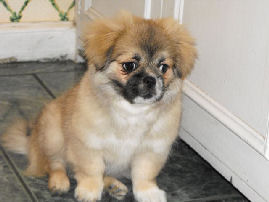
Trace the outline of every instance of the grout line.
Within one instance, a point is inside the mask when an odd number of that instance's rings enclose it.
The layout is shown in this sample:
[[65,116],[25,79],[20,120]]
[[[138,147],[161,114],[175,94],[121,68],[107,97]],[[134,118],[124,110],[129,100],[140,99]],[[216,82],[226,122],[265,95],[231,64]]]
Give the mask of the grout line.
[[36,74],[32,74],[32,75],[38,82],[46,91],[54,100],[56,97],[52,92],[44,83]]
[[[239,194],[225,194],[223,195],[218,195],[200,198],[185,200],[183,201],[186,202],[196,202],[207,201],[205,202],[220,200],[233,199],[238,198],[243,199],[243,197]],[[246,199],[245,201],[247,202],[248,200]]]
[[54,71],[34,72],[27,73],[9,74],[3,74],[1,75],[0,73],[0,77],[5,77],[9,76],[7,77],[20,76],[29,76],[27,75],[33,76],[31,75],[36,74],[51,73],[55,73],[70,72],[85,72],[85,70],[81,69],[76,69],[74,70],[61,70],[63,71],[59,70],[61,71],[58,70]]
[[8,75],[10,74],[4,75],[0,75],[0,77],[7,77],[20,76],[28,76],[33,74],[31,73],[26,73],[22,74],[12,74]]
[[20,174],[13,162],[9,157],[5,150],[0,145],[0,149],[2,153],[8,164],[14,172],[15,175],[19,181],[22,185],[22,186],[26,192],[33,202],[38,202],[37,198],[24,181],[22,176]]

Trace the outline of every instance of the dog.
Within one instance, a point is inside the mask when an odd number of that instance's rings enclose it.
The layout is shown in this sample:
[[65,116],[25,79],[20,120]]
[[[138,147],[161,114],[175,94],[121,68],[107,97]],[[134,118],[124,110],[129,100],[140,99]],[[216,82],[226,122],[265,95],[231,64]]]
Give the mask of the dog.
[[[86,57],[88,61],[88,69],[78,84],[56,99],[47,104],[33,122],[20,121],[8,128],[2,136],[2,143],[8,149],[18,153],[27,154],[29,162],[26,174],[34,176],[49,175],[48,188],[53,192],[67,192],[71,186],[66,171],[66,166],[71,165],[77,184],[75,191],[75,198],[79,201],[93,202],[101,199],[103,189],[119,200],[123,199],[128,190],[126,186],[116,178],[125,177],[131,178],[134,197],[139,202],[163,202],[167,201],[165,192],[159,188],[156,182],[156,178],[167,160],[172,144],[178,135],[181,111],[181,96],[182,82],[191,71],[194,65],[197,55],[194,40],[184,27],[171,18],[157,19],[144,19],[125,12],[111,18],[98,19],[86,27],[83,36]],[[26,135],[28,127],[32,129],[30,135]]]

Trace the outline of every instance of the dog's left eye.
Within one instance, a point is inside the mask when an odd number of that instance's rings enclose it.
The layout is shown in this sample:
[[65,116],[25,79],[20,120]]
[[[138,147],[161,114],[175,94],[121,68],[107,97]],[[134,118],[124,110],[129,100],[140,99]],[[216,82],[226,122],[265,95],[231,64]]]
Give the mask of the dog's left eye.
[[136,69],[138,65],[134,62],[127,62],[122,64],[123,69],[126,73],[130,73]]
[[164,75],[168,69],[168,65],[166,64],[162,64],[159,66],[159,69]]

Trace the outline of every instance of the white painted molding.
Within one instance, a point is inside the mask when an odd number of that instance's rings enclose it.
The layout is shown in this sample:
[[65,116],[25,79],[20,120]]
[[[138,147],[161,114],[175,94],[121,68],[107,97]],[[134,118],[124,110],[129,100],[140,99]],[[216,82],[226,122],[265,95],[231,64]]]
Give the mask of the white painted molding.
[[87,11],[86,13],[85,11],[85,13],[90,20],[93,20],[104,17],[97,11],[93,8],[90,7]]
[[[269,202],[269,194],[268,190],[269,184],[269,162],[262,153],[262,146],[259,151],[248,143],[243,138],[247,137],[245,133],[240,133],[237,131],[245,131],[237,129],[245,126],[243,125],[246,123],[236,122],[237,118],[230,116],[230,112],[223,110],[224,108],[217,103],[211,98],[195,86],[190,81],[185,81],[184,92],[183,96],[181,128],[179,133],[180,137],[194,149],[220,173],[246,196],[250,201],[257,202]],[[238,128],[232,128],[237,125]],[[248,128],[250,132],[253,129]]]
[[55,23],[18,23],[0,24],[0,62],[23,61],[49,60],[56,59],[65,59],[74,60],[76,53],[76,31],[73,22],[59,22]]
[[87,11],[92,5],[92,0],[83,0],[84,2],[84,11]]
[[151,17],[151,2],[152,4],[151,0],[145,0],[144,11],[144,18],[146,19],[150,19]]
[[180,10],[179,17],[179,21],[182,25],[183,22],[183,18],[184,6],[184,0],[181,0],[180,5]]
[[214,100],[208,95],[188,80],[184,81],[183,91],[185,94],[201,107],[214,117],[224,125],[236,134],[249,145],[252,147],[261,154],[264,155],[264,151],[265,141],[264,137],[254,129],[237,117],[224,107],[222,106]]
[[[267,179],[261,180],[266,173],[269,168],[267,160],[262,158],[250,147],[244,149],[244,142],[238,142],[234,143],[232,138],[230,136],[226,136],[220,135],[220,139],[217,140],[213,138],[214,134],[212,134],[212,139],[210,140],[208,139],[202,143],[199,139],[199,137],[202,138],[200,133],[198,134],[191,134],[189,133],[181,127],[180,133],[180,137],[186,142],[217,170],[223,176],[246,196],[250,201],[257,202],[268,202],[269,198],[265,191],[260,189],[260,187],[267,187],[268,184]],[[217,155],[212,151],[210,147],[214,144],[218,145],[218,141],[223,141],[228,139],[229,144],[224,146],[228,154],[225,154],[222,149]],[[240,171],[238,167],[238,163],[250,171],[247,176],[244,171]],[[241,156],[237,153],[244,153],[249,156],[246,160],[242,162]],[[259,168],[263,168],[258,171],[254,168],[258,165],[252,162],[259,163]],[[228,160],[224,157],[228,155],[232,156]],[[234,155],[233,150],[235,146],[237,151]],[[248,182],[251,181],[253,185],[251,187]],[[260,183],[253,183],[256,179]],[[207,133],[210,133],[211,128]],[[260,160],[257,162],[257,158]],[[268,178],[267,176],[264,177]]]
[[264,152],[267,159],[269,159],[269,111],[268,114],[267,123],[266,138],[266,142],[265,151]]
[[180,24],[182,24],[183,18],[184,1],[185,0],[174,0],[174,9],[173,13],[174,11],[173,15],[174,19],[178,20]]
[[75,19],[76,21],[81,13],[82,7],[82,2],[83,1],[79,0],[75,2]]
[[164,2],[164,0],[161,0],[160,3],[160,18],[164,17],[163,16]]

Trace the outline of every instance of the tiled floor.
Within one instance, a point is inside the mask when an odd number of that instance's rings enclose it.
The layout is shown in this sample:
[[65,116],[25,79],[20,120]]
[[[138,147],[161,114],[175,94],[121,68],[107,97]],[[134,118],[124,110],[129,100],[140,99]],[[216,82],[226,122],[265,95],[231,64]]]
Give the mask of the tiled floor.
[[[28,119],[36,114],[42,105],[55,97],[78,81],[86,67],[70,62],[63,62],[61,63],[36,63],[0,64],[0,135],[6,126],[16,117],[23,117]],[[173,150],[167,163],[157,180],[160,187],[166,191],[169,202],[186,202],[195,201],[203,202],[208,201],[213,202],[244,202],[249,201],[243,196],[228,182],[220,175],[206,162],[181,140],[178,140],[174,145]],[[73,198],[74,188],[76,184],[75,180],[71,180],[71,189],[68,193],[61,196],[52,195],[47,188],[47,178],[34,178],[23,176],[23,170],[26,166],[27,161],[24,156],[8,152],[1,147],[0,148],[0,202],[49,201],[49,202],[58,201],[64,201],[69,202],[76,200]],[[131,182],[126,179],[121,180],[126,183],[130,190],[124,201],[129,202],[134,201],[131,189]],[[104,194],[101,201],[118,201]]]

